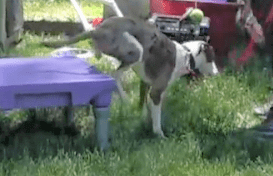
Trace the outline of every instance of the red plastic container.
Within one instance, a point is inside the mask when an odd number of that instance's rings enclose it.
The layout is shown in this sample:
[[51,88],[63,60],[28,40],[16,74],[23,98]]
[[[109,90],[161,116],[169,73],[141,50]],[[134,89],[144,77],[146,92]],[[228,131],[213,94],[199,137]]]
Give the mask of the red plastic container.
[[209,35],[211,39],[211,45],[215,48],[217,57],[217,63],[219,66],[223,66],[223,59],[227,58],[232,45],[237,42],[238,36],[236,28],[235,19],[236,14],[238,5],[237,3],[229,3],[222,0],[216,0],[212,2],[212,0],[198,0],[197,3],[193,0],[150,0],[150,10],[152,14],[154,13],[166,15],[181,15],[185,13],[186,8],[191,7],[195,7],[195,5],[204,12],[205,16],[208,16],[211,20],[209,32]]

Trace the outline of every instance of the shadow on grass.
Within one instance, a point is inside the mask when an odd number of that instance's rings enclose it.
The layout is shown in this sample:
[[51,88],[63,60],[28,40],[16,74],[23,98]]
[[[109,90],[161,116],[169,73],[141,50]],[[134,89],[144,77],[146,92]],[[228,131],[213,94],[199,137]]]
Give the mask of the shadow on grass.
[[[47,110],[51,112],[51,116],[57,116],[53,118],[48,117],[47,119],[39,117],[35,119],[27,118],[29,119],[24,119],[24,117],[20,117],[21,119],[8,120],[5,122],[1,117],[2,121],[0,123],[0,160],[7,159],[17,159],[22,157],[26,155],[34,159],[42,157],[54,156],[57,155],[59,150],[63,150],[65,152],[72,152],[81,153],[87,150],[93,151],[95,148],[95,138],[93,134],[93,128],[86,127],[91,124],[82,117],[80,121],[86,125],[85,127],[81,124],[77,123],[69,126],[65,124],[60,116],[62,111],[57,108],[54,110]],[[83,135],[82,130],[89,131],[88,133],[84,134]],[[90,129],[82,129],[84,128],[89,128]],[[14,117],[14,114],[10,115]]]
[[63,126],[61,127],[54,122],[49,122],[42,120],[31,121],[27,120],[19,125],[16,129],[13,129],[5,132],[1,137],[0,155],[0,159],[19,158],[23,156],[27,153],[29,157],[36,158],[51,155],[56,155],[60,149],[64,150],[66,152],[72,152],[83,153],[86,149],[93,150],[94,148],[94,140],[92,136],[84,137],[80,134],[78,129],[74,126]]
[[[38,119],[34,121],[26,120],[12,128],[7,127],[7,123],[1,123],[0,160],[14,158],[12,159],[20,158],[26,155],[34,159],[52,156],[56,156],[59,150],[71,153],[83,153],[87,150],[93,152],[95,149],[95,139],[92,133],[85,135],[81,133],[82,128],[93,128],[83,119],[79,119],[84,125],[83,127],[76,122],[76,126],[66,126],[59,120],[53,120],[49,118],[48,120]],[[177,141],[177,145],[184,141],[186,142],[185,138],[189,133],[193,134],[192,141],[197,141],[198,147],[201,151],[201,157],[205,160],[213,161],[218,160],[222,161],[230,160],[236,163],[237,167],[244,166],[250,161],[254,161],[261,159],[265,162],[272,163],[273,141],[269,139],[256,138],[255,128],[249,129],[241,129],[230,133],[214,132],[210,131],[208,126],[201,121],[197,121],[194,125],[188,125],[188,128],[175,121],[172,121],[167,113],[163,114],[163,130],[166,136]],[[149,118],[135,121],[128,121],[128,123],[115,123],[112,128],[112,146],[109,151],[111,153],[116,152],[120,154],[128,153],[133,153],[136,151],[142,150],[143,146],[156,145],[160,145],[162,140],[154,135],[152,131],[152,124]],[[139,118],[132,115],[128,119]],[[91,129],[84,129],[85,132]],[[59,114],[54,113],[55,116]],[[137,124],[132,125],[133,122]]]
[[254,162],[259,161],[263,161],[263,163],[271,163],[273,162],[272,158],[273,154],[273,137],[267,137],[258,132],[257,129],[261,127],[260,125],[249,129],[239,129],[226,135],[210,135],[202,136],[203,141],[200,141],[200,146],[202,146],[202,157],[209,160],[213,161],[218,160],[229,160],[235,162],[238,167],[246,165],[249,161]]
[[[169,119],[167,121],[166,118],[167,114],[163,114],[163,121],[165,121],[165,125],[163,129],[165,135],[169,138],[173,138],[179,141],[185,140],[184,137],[191,133],[193,134],[193,141],[196,140],[199,145],[201,152],[201,156],[204,160],[215,161],[225,161],[229,160],[233,163],[236,163],[236,168],[245,167],[247,164],[258,161],[262,161],[264,163],[273,163],[273,132],[268,131],[269,135],[264,135],[258,131],[262,128],[269,129],[264,125],[258,125],[254,127],[246,129],[247,128],[239,128],[233,131],[226,133],[220,131],[214,132],[210,131],[208,126],[200,121],[195,124],[196,125],[202,127],[202,129],[197,129],[190,126],[189,125],[189,129],[182,129],[176,124]],[[138,141],[138,145],[147,142],[153,143],[161,140],[154,135],[152,131],[152,125],[151,121],[147,120],[139,124],[132,136],[134,136],[134,140]]]

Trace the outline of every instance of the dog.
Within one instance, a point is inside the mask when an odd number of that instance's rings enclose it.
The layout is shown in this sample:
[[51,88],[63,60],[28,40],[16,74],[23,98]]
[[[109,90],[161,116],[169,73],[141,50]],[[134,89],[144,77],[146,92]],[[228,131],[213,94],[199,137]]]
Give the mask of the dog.
[[161,111],[162,99],[165,93],[167,87],[177,79],[184,75],[188,74],[193,71],[206,75],[214,75],[218,74],[218,70],[214,61],[215,59],[215,54],[213,48],[207,43],[203,41],[192,41],[181,44],[175,41],[173,41],[156,29],[156,26],[142,20],[129,17],[112,17],[107,19],[94,30],[84,32],[70,39],[62,41],[48,42],[42,42],[43,45],[51,47],[58,47],[78,42],[78,41],[86,39],[91,39],[95,42],[95,47],[103,53],[114,57],[120,61],[120,65],[116,71],[115,78],[117,78],[117,85],[120,92],[122,92],[122,88],[120,78],[123,72],[131,68],[136,72],[144,83],[150,87],[149,93],[151,101],[151,112],[153,127],[153,132],[163,138],[165,138],[161,126]]

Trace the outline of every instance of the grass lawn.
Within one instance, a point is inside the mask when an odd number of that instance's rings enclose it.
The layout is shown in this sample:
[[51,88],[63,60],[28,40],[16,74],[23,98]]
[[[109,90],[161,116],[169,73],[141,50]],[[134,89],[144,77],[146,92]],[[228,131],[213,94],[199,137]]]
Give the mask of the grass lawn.
[[[165,133],[168,137],[165,141],[153,137],[146,119],[138,108],[138,88],[139,78],[129,70],[124,79],[124,87],[129,95],[129,103],[123,105],[114,94],[111,110],[112,138],[112,148],[106,153],[102,153],[93,148],[92,136],[94,132],[93,114],[88,115],[83,108],[76,108],[76,125],[80,130],[81,134],[72,140],[66,136],[56,136],[43,132],[39,132],[35,134],[28,134],[22,133],[15,135],[9,145],[0,144],[0,175],[58,175],[92,175],[96,176],[109,175],[123,175],[176,176],[184,175],[195,176],[205,175],[210,176],[243,175],[247,176],[268,175],[273,175],[272,152],[272,141],[257,141],[254,132],[250,128],[261,123],[260,119],[254,115],[253,105],[265,103],[271,95],[272,80],[266,72],[256,66],[248,67],[244,72],[237,72],[227,69],[220,75],[204,79],[186,84],[186,80],[182,79],[178,81],[168,89],[167,99],[164,108],[164,126]],[[77,20],[77,16],[72,6],[68,0],[24,0],[25,20],[36,20],[73,21]],[[23,37],[23,41],[15,48],[9,51],[9,55],[22,56],[47,56],[53,49],[44,47],[38,44],[45,38],[50,39],[59,39],[63,36],[49,36],[43,35],[39,36],[26,31]],[[26,111],[17,111],[6,117],[2,113],[0,121],[3,124],[16,127],[26,120]],[[102,5],[86,0],[81,0],[84,13],[93,18],[102,16]],[[105,58],[98,59],[90,57],[89,62],[96,65],[102,72],[111,73],[115,67]],[[59,121],[61,116],[57,108],[50,110],[50,117],[46,119],[40,111],[39,119]],[[87,40],[76,44],[77,47],[86,48],[90,47]],[[2,141],[3,133],[0,137]]]

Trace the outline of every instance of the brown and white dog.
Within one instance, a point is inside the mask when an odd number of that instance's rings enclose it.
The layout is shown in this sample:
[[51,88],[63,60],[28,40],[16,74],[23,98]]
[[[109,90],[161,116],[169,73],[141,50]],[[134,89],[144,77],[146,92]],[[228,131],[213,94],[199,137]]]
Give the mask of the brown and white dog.
[[164,95],[167,87],[171,84],[178,78],[193,71],[198,71],[202,74],[213,75],[217,74],[218,70],[214,62],[215,56],[213,49],[209,44],[202,41],[193,41],[180,44],[175,41],[170,40],[169,38],[157,30],[155,26],[142,20],[126,17],[114,17],[107,19],[99,26],[95,30],[83,32],[83,33],[70,39],[64,41],[46,42],[42,42],[44,45],[52,47],[57,47],[78,42],[78,41],[86,39],[91,39],[94,41],[96,48],[100,50],[102,53],[113,56],[121,63],[116,72],[117,83],[119,91],[123,93],[120,81],[121,74],[127,69],[132,68],[150,88],[149,94],[151,99],[151,113],[153,125],[153,132],[159,136],[164,137],[161,127],[161,112],[162,98]]

